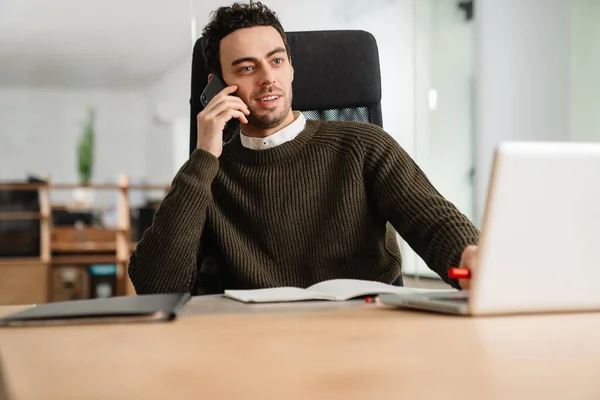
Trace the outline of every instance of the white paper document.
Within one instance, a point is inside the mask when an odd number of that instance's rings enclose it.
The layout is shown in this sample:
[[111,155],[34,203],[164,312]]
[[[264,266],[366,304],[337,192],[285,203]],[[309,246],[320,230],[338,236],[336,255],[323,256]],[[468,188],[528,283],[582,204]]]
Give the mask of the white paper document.
[[259,289],[247,290],[225,290],[225,296],[240,301],[248,303],[285,302],[308,300],[320,300],[343,301],[362,296],[376,295],[381,294],[409,294],[423,292],[450,292],[457,291],[453,289],[442,290],[436,289],[424,289],[395,286],[379,282],[362,280],[348,279],[335,279],[320,282],[305,289],[294,287],[283,287]]

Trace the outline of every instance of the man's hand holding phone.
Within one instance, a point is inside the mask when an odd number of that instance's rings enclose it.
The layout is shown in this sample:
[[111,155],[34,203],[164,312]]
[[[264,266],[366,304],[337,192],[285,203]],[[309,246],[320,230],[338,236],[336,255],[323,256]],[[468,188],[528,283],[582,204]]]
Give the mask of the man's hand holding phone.
[[248,123],[246,116],[250,114],[248,107],[239,97],[230,95],[237,91],[237,86],[233,85],[225,88],[215,95],[207,104],[203,111],[197,115],[197,148],[204,150],[219,158],[223,148],[223,131],[227,122],[233,118],[237,118],[243,125]]

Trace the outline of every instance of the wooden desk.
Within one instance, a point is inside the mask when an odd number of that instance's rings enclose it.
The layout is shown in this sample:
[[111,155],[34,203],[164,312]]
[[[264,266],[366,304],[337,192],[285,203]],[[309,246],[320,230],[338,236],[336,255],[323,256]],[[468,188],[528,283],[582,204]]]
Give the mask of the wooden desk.
[[[193,299],[185,311],[186,315],[172,323],[159,324],[0,329],[0,351],[3,360],[5,378],[14,399],[60,398],[65,399],[138,399],[158,398],[193,399],[489,399],[600,399],[600,314],[578,314],[543,316],[478,318],[456,317],[394,310],[371,304],[357,303],[307,303],[247,308],[226,299]],[[1,313],[14,312],[15,307],[0,308]]]

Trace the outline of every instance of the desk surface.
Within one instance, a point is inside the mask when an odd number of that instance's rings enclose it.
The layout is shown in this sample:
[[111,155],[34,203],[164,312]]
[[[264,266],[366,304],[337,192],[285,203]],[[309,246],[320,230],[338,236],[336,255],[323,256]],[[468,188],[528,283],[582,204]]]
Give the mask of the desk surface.
[[[438,396],[443,399],[600,399],[600,317],[599,313],[478,318],[457,317],[397,310],[361,302],[334,303],[312,302],[247,307],[224,298],[194,298],[183,311],[185,315],[172,323],[0,329],[0,353],[11,399],[59,398],[64,399],[152,398],[255,399],[417,399]],[[0,307],[0,315],[15,311],[18,307]]]

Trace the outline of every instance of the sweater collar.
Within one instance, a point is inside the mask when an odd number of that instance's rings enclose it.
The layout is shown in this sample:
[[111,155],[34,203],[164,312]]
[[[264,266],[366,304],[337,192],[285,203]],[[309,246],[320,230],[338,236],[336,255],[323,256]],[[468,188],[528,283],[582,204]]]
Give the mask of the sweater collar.
[[242,128],[240,135],[240,139],[243,146],[250,149],[257,150],[266,150],[275,147],[292,140],[304,129],[306,122],[306,117],[301,113],[295,110],[294,115],[294,121],[289,125],[265,138],[255,137],[250,137],[245,135]]
[[254,150],[244,147],[241,142],[239,134],[228,144],[224,148],[220,160],[223,162],[234,160],[246,164],[267,164],[280,161],[288,158],[292,156],[302,149],[310,140],[319,129],[321,122],[314,120],[306,120],[305,128],[293,139],[272,148],[261,150]]

